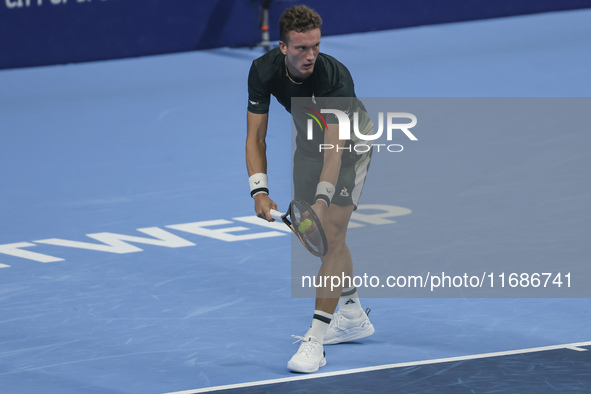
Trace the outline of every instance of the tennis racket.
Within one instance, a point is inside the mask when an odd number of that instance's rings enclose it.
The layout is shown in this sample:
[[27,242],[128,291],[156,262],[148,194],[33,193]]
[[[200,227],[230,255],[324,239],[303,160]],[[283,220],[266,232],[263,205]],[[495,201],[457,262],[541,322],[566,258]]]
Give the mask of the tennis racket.
[[287,213],[282,213],[272,209],[270,212],[272,217],[277,220],[282,220],[292,231],[309,251],[314,255],[320,257],[326,255],[328,248],[326,236],[323,228],[319,219],[309,204],[302,200],[296,199],[290,202]]

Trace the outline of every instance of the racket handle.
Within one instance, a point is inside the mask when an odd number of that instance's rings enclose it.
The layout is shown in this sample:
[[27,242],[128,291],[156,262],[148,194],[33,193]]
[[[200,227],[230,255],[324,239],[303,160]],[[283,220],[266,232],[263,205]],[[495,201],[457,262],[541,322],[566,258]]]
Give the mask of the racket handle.
[[272,209],[271,208],[270,213],[273,219],[280,220],[284,214],[276,210]]

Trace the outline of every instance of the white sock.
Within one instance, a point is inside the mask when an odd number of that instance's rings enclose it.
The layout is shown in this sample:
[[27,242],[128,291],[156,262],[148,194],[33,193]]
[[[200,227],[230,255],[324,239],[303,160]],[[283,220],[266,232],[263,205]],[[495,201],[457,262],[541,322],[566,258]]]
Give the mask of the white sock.
[[319,310],[314,310],[314,316],[312,320],[312,325],[304,337],[312,336],[317,339],[320,344],[322,344],[324,339],[325,334],[332,319],[333,315]]
[[364,312],[361,306],[357,291],[355,287],[351,287],[342,290],[341,296],[339,300],[339,310],[341,314],[345,317],[349,319],[355,319],[360,317]]

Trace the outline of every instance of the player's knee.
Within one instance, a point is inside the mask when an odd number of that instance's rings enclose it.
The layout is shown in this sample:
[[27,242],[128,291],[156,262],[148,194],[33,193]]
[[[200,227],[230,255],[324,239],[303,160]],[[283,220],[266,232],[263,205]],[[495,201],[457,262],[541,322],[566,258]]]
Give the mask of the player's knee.
[[332,252],[339,252],[345,248],[346,247],[345,240],[345,234],[341,232],[338,233],[330,235],[327,234],[327,244],[329,253]]
[[334,224],[324,224],[324,228],[328,244],[333,243],[344,242],[346,235],[346,227],[342,227]]

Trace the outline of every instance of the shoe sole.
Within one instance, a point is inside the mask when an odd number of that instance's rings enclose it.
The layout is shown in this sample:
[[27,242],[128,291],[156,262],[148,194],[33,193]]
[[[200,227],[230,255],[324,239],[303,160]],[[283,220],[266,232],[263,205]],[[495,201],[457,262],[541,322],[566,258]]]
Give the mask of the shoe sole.
[[310,369],[307,369],[295,363],[288,362],[287,366],[290,371],[300,373],[311,373],[316,372],[318,371],[320,367],[324,367],[326,364],[326,358],[323,358],[315,369],[314,368]]
[[341,343],[348,342],[360,339],[370,336],[375,332],[374,326],[371,324],[363,328],[357,327],[351,328],[343,332],[338,336],[328,340],[324,339],[323,345],[328,345],[337,344]]

